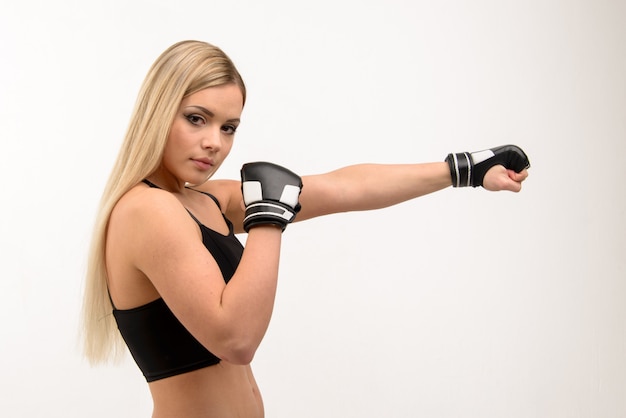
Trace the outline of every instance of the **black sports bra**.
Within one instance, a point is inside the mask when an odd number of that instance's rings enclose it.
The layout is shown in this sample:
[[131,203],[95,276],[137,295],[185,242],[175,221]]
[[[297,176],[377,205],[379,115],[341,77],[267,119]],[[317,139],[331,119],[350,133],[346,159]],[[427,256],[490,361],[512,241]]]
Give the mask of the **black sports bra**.
[[[220,360],[195,339],[178,320],[161,297],[142,306],[125,310],[112,309],[118,328],[136,363],[148,382],[170,377],[217,364]],[[203,243],[214,258],[219,266],[226,283],[231,279],[240,261],[243,251],[243,244],[235,237],[232,223],[223,215],[229,229],[228,235],[223,235],[205,226],[192,214],[188,211],[201,229]],[[216,198],[208,193],[200,192],[210,197],[221,208]],[[143,181],[151,187],[159,187],[145,180]]]

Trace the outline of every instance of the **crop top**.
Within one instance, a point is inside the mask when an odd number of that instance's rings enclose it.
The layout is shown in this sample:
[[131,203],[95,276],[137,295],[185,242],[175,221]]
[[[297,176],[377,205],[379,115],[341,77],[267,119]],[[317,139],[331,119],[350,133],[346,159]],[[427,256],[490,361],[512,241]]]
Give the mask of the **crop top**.
[[[148,382],[157,380],[193,371],[220,363],[220,359],[205,348],[180,322],[174,315],[163,299],[160,298],[141,306],[124,310],[112,309],[118,328],[132,356]],[[226,282],[231,279],[240,261],[243,251],[243,244],[235,237],[232,223],[223,215],[229,229],[228,235],[223,235],[203,225],[192,213],[188,211],[191,216],[198,224],[201,230],[203,243],[216,261]],[[221,208],[216,198],[208,193],[200,192],[209,196]],[[151,187],[159,188],[148,181],[143,181]]]

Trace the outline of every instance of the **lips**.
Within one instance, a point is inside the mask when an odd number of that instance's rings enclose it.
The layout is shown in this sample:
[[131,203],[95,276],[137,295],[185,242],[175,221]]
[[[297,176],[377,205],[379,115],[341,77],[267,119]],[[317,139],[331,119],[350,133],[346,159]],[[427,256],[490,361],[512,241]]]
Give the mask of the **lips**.
[[213,161],[207,158],[196,158],[192,159],[193,163],[198,167],[203,170],[207,170],[211,168],[213,165]]

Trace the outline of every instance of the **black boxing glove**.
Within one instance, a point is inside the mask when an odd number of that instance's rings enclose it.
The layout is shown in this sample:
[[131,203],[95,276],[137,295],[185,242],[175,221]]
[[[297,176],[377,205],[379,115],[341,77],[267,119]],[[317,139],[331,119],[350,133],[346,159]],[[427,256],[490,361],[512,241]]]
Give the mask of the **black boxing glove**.
[[488,170],[496,165],[502,165],[507,169],[511,169],[518,173],[525,169],[531,167],[528,158],[522,149],[514,145],[507,145],[471,153],[466,152],[462,153],[452,153],[447,156],[445,160],[449,165],[451,174],[453,187],[465,187],[470,186],[475,187],[482,186],[484,177]]
[[244,203],[246,208],[243,226],[246,233],[254,226],[271,224],[279,226],[284,231],[287,225],[294,220],[301,207],[298,200],[302,187],[302,181],[300,177],[286,168],[267,162],[256,162],[244,164],[241,169],[242,192]]

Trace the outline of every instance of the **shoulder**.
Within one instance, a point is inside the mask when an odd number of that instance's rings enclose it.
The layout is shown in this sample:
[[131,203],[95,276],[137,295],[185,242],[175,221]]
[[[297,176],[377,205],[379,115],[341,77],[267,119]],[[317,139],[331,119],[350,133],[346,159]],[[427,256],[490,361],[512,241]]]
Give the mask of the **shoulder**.
[[150,214],[148,218],[155,217],[161,217],[173,214],[184,210],[182,204],[170,193],[166,191],[141,185],[137,185],[123,195],[113,208],[112,217],[121,218],[141,219]]
[[122,232],[126,239],[139,245],[138,241],[150,241],[173,232],[180,233],[186,230],[194,234],[196,230],[195,224],[184,207],[176,197],[167,191],[148,187],[138,184],[121,197],[113,209],[109,221],[109,231],[115,229]]

